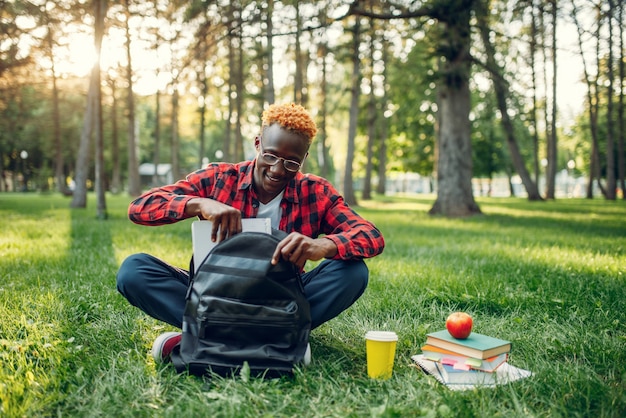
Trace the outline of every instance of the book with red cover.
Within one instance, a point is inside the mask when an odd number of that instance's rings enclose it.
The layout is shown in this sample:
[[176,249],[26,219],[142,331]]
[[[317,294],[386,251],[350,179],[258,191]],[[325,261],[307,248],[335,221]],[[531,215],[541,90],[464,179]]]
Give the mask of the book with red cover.
[[508,353],[504,353],[485,359],[480,359],[464,356],[452,351],[429,345],[425,345],[421,347],[424,358],[429,360],[438,362],[444,364],[450,365],[458,369],[465,370],[473,369],[488,372],[492,372],[508,360]]

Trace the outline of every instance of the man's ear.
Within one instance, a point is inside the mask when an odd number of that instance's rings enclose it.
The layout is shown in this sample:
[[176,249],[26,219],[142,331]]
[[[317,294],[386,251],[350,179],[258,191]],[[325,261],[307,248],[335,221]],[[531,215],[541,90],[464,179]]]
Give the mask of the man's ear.
[[255,135],[254,145],[256,150],[259,151],[260,149],[260,143],[261,137],[262,136],[258,135],[256,137]]

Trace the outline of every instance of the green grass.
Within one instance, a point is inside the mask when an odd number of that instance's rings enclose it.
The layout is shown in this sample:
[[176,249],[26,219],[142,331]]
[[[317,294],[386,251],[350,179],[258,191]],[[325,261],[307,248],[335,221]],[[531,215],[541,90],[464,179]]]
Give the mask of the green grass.
[[[290,378],[276,380],[201,378],[176,374],[171,367],[156,366],[148,354],[154,337],[170,328],[144,315],[119,296],[115,288],[115,275],[120,262],[129,254],[145,250],[181,267],[188,264],[190,253],[190,222],[151,228],[134,225],[125,217],[128,198],[108,196],[109,221],[97,220],[92,196],[87,210],[70,210],[68,199],[53,195],[1,194],[0,203],[0,416],[163,417],[382,417],[589,416],[626,417],[626,203],[578,200],[532,203],[517,199],[478,199],[484,215],[467,219],[448,219],[426,215],[433,198],[389,197],[366,203],[358,211],[378,225],[388,242],[384,254],[369,261],[370,285],[364,296],[347,312],[311,333],[313,363]],[[443,328],[446,315],[457,309],[473,314],[476,331],[513,341],[510,363],[533,371],[533,377],[501,387],[453,393],[411,365],[410,355],[417,354],[427,332]],[[383,382],[369,379],[366,374],[364,332],[372,329],[394,330],[400,336],[393,378]]]

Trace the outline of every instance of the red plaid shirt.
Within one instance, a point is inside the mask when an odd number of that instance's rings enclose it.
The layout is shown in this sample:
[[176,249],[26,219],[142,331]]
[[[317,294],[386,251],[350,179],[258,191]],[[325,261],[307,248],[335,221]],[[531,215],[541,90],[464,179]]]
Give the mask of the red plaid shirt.
[[[280,206],[282,213],[280,220],[279,229],[289,233],[295,231],[314,239],[323,234],[335,243],[338,249],[337,259],[351,259],[372,257],[382,253],[384,246],[384,239],[379,230],[370,222],[362,218],[345,203],[343,198],[327,180],[314,175],[298,172],[285,189]],[[129,219],[135,223],[145,225],[159,225],[172,223],[188,218],[185,212],[186,202],[195,197],[211,198],[240,210],[243,218],[253,218],[257,216],[259,201],[252,185],[254,161],[247,161],[236,164],[214,163],[188,175],[185,180],[181,180],[172,185],[152,189],[136,199],[129,206]]]

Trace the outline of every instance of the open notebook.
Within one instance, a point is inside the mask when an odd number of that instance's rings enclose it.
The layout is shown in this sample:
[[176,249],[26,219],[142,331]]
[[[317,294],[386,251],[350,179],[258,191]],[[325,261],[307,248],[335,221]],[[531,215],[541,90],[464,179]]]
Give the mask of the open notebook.
[[425,373],[432,375],[435,379],[449,388],[449,389],[461,391],[466,390],[471,390],[477,387],[494,387],[498,385],[502,385],[532,376],[534,374],[528,370],[521,369],[514,366],[507,362],[505,362],[501,365],[493,372],[475,372],[488,375],[492,375],[493,379],[485,379],[481,381],[455,382],[448,381],[441,371],[442,367],[440,363],[426,359],[422,354],[411,356],[411,359],[421,367]]
[[[192,231],[193,261],[196,270],[211,250],[218,243],[211,241],[212,222],[207,220],[199,220],[192,222],[191,227]],[[247,218],[242,220],[242,229],[243,231],[271,233],[271,222],[270,218]]]

